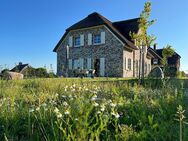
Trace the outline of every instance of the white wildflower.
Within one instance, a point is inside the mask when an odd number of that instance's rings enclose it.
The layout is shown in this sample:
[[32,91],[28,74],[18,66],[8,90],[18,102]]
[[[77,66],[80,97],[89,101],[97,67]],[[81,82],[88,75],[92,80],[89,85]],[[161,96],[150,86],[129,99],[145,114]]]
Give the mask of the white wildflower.
[[30,114],[32,112],[34,112],[34,108],[30,108],[29,110]]
[[68,103],[67,102],[63,102],[63,106],[66,106],[64,107],[68,106]]
[[60,95],[57,93],[54,95],[57,97]]
[[111,115],[115,116],[117,118],[121,117],[120,116],[118,113],[113,111],[112,113],[111,111]]
[[75,121],[78,121],[78,118],[75,118]]
[[95,101],[97,99],[97,95],[93,95],[95,96],[92,96],[91,101]]
[[64,95],[62,95],[62,98],[66,98],[66,96]]
[[112,102],[111,98],[109,101],[108,99],[108,103],[112,103]]
[[101,114],[101,112],[99,111],[97,111],[97,114]]
[[39,111],[40,109],[40,107],[38,107],[37,106],[36,111]]
[[70,113],[67,109],[64,114],[67,115],[71,114]]
[[98,107],[100,105],[97,103],[95,101],[93,105],[96,107]]
[[61,118],[62,116],[62,114],[61,113],[57,113],[57,118]]
[[44,103],[40,106],[46,107],[47,105],[48,104]]
[[114,103],[110,103],[111,108],[112,107],[115,107],[117,105]]
[[101,109],[100,109],[102,112],[105,111],[105,105],[103,105],[105,104],[101,105]]
[[56,106],[54,110],[55,113],[59,113],[59,110]]

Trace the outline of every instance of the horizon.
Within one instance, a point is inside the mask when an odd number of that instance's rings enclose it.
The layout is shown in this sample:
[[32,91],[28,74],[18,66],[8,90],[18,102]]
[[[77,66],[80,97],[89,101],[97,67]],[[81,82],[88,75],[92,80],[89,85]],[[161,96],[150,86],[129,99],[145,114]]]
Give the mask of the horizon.
[[[46,65],[49,70],[51,64],[52,64],[54,72],[56,72],[56,53],[52,52],[67,28],[86,17],[88,15],[94,12],[98,12],[112,22],[131,19],[139,17],[140,14],[143,9],[145,1],[144,0],[137,2],[137,6],[133,1],[128,1],[120,0],[118,4],[117,1],[108,2],[107,0],[101,1],[98,0],[94,2],[87,1],[83,3],[81,0],[76,1],[72,0],[64,2],[58,0],[55,2],[50,1],[46,2],[42,0],[39,2],[35,0],[27,2],[20,0],[13,2],[8,2],[4,0],[1,1],[0,10],[2,21],[0,24],[1,29],[0,40],[1,44],[0,61],[0,66],[9,68],[10,69],[20,62],[36,67],[42,67]],[[154,34],[157,38],[158,48],[162,48],[168,44],[170,44],[181,57],[181,70],[188,72],[188,64],[186,61],[188,57],[186,53],[188,49],[186,48],[188,31],[184,29],[188,23],[188,18],[185,13],[187,1],[183,0],[185,3],[180,3],[168,0],[164,2],[151,1],[152,5],[151,19],[155,19],[157,20],[149,30],[149,34]],[[124,8],[123,4],[126,4],[125,13],[120,10]],[[169,4],[172,5],[166,8]],[[112,13],[112,8],[115,9]],[[75,2],[74,6],[71,5]]]

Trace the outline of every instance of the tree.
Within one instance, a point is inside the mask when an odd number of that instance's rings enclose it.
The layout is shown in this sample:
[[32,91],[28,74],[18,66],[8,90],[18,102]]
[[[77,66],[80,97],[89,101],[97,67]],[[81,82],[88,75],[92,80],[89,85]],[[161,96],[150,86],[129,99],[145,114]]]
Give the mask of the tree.
[[[169,71],[173,69],[170,69],[169,65],[168,64],[168,58],[173,56],[175,51],[172,47],[171,45],[167,45],[167,46],[163,48],[162,55],[163,58],[162,59],[161,63],[163,66],[163,71],[165,76],[170,76],[172,75],[168,74]],[[176,73],[175,71],[174,73]]]
[[[139,33],[130,32],[130,34],[131,38],[135,41],[136,45],[140,48],[140,57],[139,62],[140,66],[139,71],[139,83],[141,79],[142,81],[141,80],[141,84],[144,80],[144,65],[145,61],[144,63],[145,53],[143,51],[143,46],[146,50],[146,48],[151,46],[155,41],[156,39],[155,35],[151,34],[153,35],[148,35],[147,32],[149,27],[154,24],[155,20],[149,20],[151,12],[151,7],[152,3],[150,2],[146,2],[144,6],[144,10],[141,12],[139,20]],[[141,71],[142,73],[142,80],[141,78]]]
[[144,10],[141,12],[139,20],[139,28],[141,32],[139,34],[132,32],[130,32],[130,36],[133,37],[131,38],[137,41],[136,45],[139,47],[143,46],[141,45],[146,45],[148,47],[152,45],[156,39],[155,35],[154,34],[150,35],[147,34],[147,32],[150,26],[154,24],[155,20],[149,20],[151,12],[151,7],[152,3],[150,2],[146,2],[144,6]]

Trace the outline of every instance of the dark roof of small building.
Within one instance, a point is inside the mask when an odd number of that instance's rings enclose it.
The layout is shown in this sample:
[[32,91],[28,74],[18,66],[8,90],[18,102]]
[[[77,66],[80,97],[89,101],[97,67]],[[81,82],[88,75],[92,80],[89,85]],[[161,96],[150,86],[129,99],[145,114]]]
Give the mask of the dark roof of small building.
[[29,66],[29,64],[24,64],[20,63],[20,64],[16,66],[12,69],[9,71],[17,72],[19,72],[24,71],[22,70]]
[[[177,63],[175,62],[182,57],[177,53],[175,51],[173,56],[168,58],[168,64],[171,64],[169,65],[173,64],[172,65]],[[163,49],[158,49],[154,51],[161,57],[162,58],[164,57],[162,55]]]
[[53,51],[56,52],[57,49],[61,43],[68,33],[69,31],[79,29],[85,28],[102,25],[106,25],[120,40],[131,48],[134,49],[138,49],[131,41],[129,35],[130,31],[136,32],[137,33],[139,27],[138,26],[138,18],[136,19],[128,20],[124,21],[116,22],[113,23],[98,13],[96,12],[93,13],[89,15],[85,18],[77,23],[73,25],[68,28],[63,36],[56,46]]
[[162,57],[158,54],[157,53],[153,48],[149,47],[148,50],[149,54],[150,53],[155,57],[153,58],[162,59]]
[[[158,55],[162,57],[162,55],[163,49],[157,49],[156,51]],[[181,58],[181,57],[178,53],[174,52],[174,55],[171,57],[177,57]]]

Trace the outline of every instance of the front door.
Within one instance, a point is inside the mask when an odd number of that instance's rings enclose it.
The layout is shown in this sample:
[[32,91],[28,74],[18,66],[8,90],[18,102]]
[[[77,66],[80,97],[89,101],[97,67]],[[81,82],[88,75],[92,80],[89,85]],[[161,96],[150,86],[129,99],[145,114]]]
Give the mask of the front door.
[[100,59],[95,59],[94,62],[95,75],[98,77],[100,76]]

